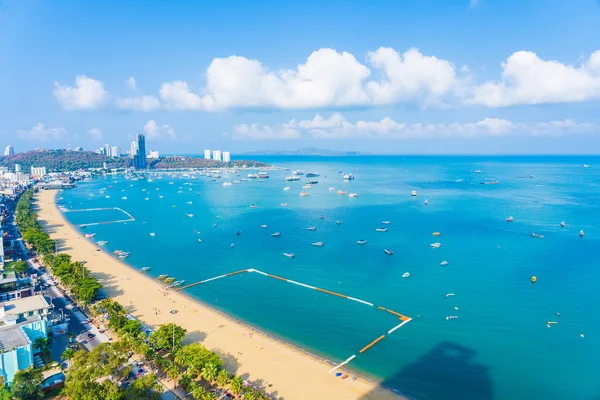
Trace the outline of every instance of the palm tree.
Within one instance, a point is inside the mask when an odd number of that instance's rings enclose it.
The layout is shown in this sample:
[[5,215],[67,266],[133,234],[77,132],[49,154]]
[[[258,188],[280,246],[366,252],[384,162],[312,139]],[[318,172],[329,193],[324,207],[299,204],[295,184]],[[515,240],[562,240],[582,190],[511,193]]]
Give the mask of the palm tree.
[[229,373],[225,370],[220,370],[218,374],[216,380],[218,386],[222,389],[222,394],[221,392],[222,395],[224,391],[230,380]]
[[217,395],[213,392],[207,392],[203,399],[204,400],[217,400]]
[[252,386],[248,386],[250,387],[247,387],[243,397],[244,400],[256,400],[258,399],[258,395],[254,388]]
[[202,375],[203,378],[208,381],[211,386],[212,386],[219,373],[219,369],[217,365],[213,363],[209,362],[210,363],[205,364],[201,371]]
[[202,386],[196,384],[195,383],[191,389],[191,394],[194,400],[204,400],[205,396],[206,396],[207,392]]
[[192,365],[189,366],[186,371],[186,374],[190,376],[190,378],[195,379],[197,378],[200,372],[196,366],[192,364]]
[[42,358],[43,358],[45,362],[47,360],[47,356],[50,350],[50,345],[48,339],[43,337],[39,337],[41,338],[37,338],[34,342],[34,347],[38,349],[42,354]]
[[179,385],[185,389],[186,390],[189,388],[191,383],[192,383],[192,379],[186,374],[184,374],[180,377],[179,381]]
[[165,372],[174,383],[174,387],[178,386],[177,385],[177,379],[179,375],[179,370],[176,365],[172,364],[170,364],[165,368]]
[[241,377],[237,376],[235,376],[230,380],[231,392],[239,399],[242,392],[244,383]]

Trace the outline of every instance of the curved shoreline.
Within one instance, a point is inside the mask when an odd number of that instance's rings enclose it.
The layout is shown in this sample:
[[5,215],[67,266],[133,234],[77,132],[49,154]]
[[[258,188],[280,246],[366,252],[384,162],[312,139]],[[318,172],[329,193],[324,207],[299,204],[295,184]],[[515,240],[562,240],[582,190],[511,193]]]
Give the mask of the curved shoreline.
[[87,261],[86,266],[103,284],[105,293],[121,303],[129,313],[146,325],[152,327],[171,322],[172,318],[168,311],[175,307],[178,311],[175,322],[189,331],[186,341],[200,342],[211,350],[231,355],[226,362],[226,368],[249,380],[262,382],[268,393],[275,393],[277,398],[292,399],[398,399],[402,397],[372,380],[359,375],[356,381],[342,380],[328,373],[331,362],[230,316],[184,293],[173,292],[163,295],[163,285],[129,265],[118,260],[105,251],[96,251],[99,247],[84,238],[82,234],[66,220],[56,205],[57,191],[40,191],[35,197],[39,221],[53,239],[57,239],[63,248],[62,252],[69,254],[77,261]]

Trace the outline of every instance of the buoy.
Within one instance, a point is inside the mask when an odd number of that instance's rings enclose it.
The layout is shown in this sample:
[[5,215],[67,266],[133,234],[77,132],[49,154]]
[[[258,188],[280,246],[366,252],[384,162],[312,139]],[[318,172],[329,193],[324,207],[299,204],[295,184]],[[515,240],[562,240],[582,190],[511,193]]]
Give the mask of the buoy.
[[537,277],[536,276],[532,276],[531,281],[533,283],[535,283],[537,281]]

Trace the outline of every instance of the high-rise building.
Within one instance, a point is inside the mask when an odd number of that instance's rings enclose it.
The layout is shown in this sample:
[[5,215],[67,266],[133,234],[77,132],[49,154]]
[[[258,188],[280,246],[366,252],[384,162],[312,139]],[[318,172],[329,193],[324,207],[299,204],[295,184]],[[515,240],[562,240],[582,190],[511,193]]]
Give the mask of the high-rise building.
[[21,172],[21,168],[20,164],[16,164],[15,163],[14,168],[15,173],[17,173]]
[[230,152],[223,152],[222,155],[222,161],[225,162],[230,162]]
[[211,159],[211,150],[204,150],[204,159]]
[[111,149],[109,145],[110,144],[105,144],[104,147],[104,155],[106,156],[110,156],[111,154]]
[[132,157],[135,157],[137,154],[137,143],[136,141],[132,141],[130,145],[129,155]]
[[36,178],[41,178],[45,176],[46,174],[46,167],[33,167],[32,165],[31,170],[31,176],[38,177]]
[[213,153],[213,160],[220,161],[221,159],[221,151],[219,150],[213,150],[212,155]]
[[14,154],[14,149],[12,145],[8,145],[5,149],[4,154],[6,156],[8,156]]
[[148,158],[153,159],[159,159],[159,153],[158,151],[150,150],[148,157]]
[[133,158],[134,158],[134,166],[138,169],[145,169],[147,165],[146,161],[145,136],[142,134],[137,134],[135,143],[136,153]]
[[110,149],[110,154],[108,154],[112,157],[120,157],[121,153],[121,151],[119,147],[117,146],[112,146]]

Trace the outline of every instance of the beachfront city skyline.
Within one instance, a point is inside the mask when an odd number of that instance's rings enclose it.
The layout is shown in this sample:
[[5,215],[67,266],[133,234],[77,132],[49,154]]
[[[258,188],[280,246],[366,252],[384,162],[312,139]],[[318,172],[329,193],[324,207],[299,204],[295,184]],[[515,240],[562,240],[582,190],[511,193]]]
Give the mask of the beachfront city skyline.
[[[228,148],[237,153],[269,149],[286,150],[308,147],[393,154],[436,154],[597,153],[600,118],[595,111],[600,97],[600,47],[594,38],[600,36],[600,6],[596,0],[538,2],[531,0],[498,2],[486,0],[353,3],[334,1],[324,6],[318,1],[299,4],[267,3],[259,7],[242,2],[221,2],[213,6],[191,2],[172,8],[160,3],[112,2],[110,8],[87,2],[75,5],[4,0],[0,26],[4,55],[13,61],[1,65],[0,137],[8,142],[10,137],[19,137],[21,151],[38,147],[63,148],[68,141],[93,150],[107,143],[125,143],[141,131],[166,154],[202,154],[204,148]],[[161,38],[153,41],[150,52],[142,43],[159,30]],[[345,11],[333,21],[326,16],[341,9]],[[138,16],[135,30],[131,26],[131,15]],[[298,21],[311,21],[308,32]],[[49,61],[42,64],[33,61],[35,56]],[[216,40],[197,41],[210,36]]]

